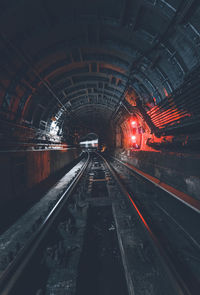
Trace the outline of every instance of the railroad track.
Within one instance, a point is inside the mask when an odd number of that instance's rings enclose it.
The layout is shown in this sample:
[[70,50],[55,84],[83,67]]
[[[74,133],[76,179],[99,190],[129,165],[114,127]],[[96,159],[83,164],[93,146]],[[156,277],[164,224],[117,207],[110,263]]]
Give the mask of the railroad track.
[[118,179],[122,179],[123,186],[129,199],[144,225],[157,246],[163,260],[167,266],[168,270],[176,281],[179,286],[181,291],[177,290],[177,294],[199,294],[200,282],[200,237],[198,227],[200,220],[199,209],[182,200],[163,189],[136,171],[131,166],[124,163],[115,158],[112,158],[112,168]]
[[[38,250],[49,233],[49,232],[54,225],[58,217],[61,213],[63,209],[67,204],[70,197],[80,181],[83,176],[85,171],[89,164],[90,160],[90,156],[89,154],[82,168],[75,177],[69,185],[56,203],[46,217],[43,222],[39,225],[38,229],[34,232],[24,246],[18,253],[12,261],[5,270],[1,273],[0,278],[0,294],[3,295],[11,294],[15,295],[20,294],[16,289],[20,288],[17,284],[25,284],[21,281],[24,276],[24,274],[29,267],[32,260],[35,256]],[[26,294],[31,294],[31,290],[30,292]]]
[[[174,265],[172,258],[166,250],[163,244],[145,207],[145,197],[140,203],[132,193],[132,188],[127,184],[126,173],[122,173],[121,168],[117,167],[115,163],[110,163],[101,155],[97,153],[90,153],[84,165],[48,215],[0,277],[0,295],[16,295],[20,294],[37,295],[57,294],[78,295],[108,295],[141,295],[145,294],[152,295],[196,295],[181,275]],[[159,212],[163,210],[160,204]],[[156,212],[159,219],[161,214]]]

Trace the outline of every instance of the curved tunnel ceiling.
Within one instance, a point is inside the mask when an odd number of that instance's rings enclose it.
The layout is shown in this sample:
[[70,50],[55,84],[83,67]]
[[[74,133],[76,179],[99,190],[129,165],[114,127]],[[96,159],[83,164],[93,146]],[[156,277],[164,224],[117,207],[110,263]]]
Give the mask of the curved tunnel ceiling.
[[124,98],[126,90],[131,86],[137,93],[143,103],[157,104],[181,85],[186,74],[198,65],[200,60],[200,52],[199,48],[200,40],[200,6],[199,1],[163,0],[119,0],[55,1],[51,0],[15,1],[1,1],[1,13],[0,24],[1,30],[0,47],[1,63],[0,61],[1,89],[1,117],[21,125],[32,126],[44,129],[56,120],[58,126],[62,126],[64,121],[68,124],[80,124],[90,127],[96,124],[98,129],[107,126]]

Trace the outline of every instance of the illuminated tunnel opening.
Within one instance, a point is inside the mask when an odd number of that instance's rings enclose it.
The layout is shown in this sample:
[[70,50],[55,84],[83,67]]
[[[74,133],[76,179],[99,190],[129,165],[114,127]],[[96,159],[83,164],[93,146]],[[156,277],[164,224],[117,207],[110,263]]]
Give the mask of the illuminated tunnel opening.
[[93,133],[90,133],[88,134],[84,137],[81,139],[79,143],[82,148],[85,149],[97,149],[99,145],[99,138],[97,134]]

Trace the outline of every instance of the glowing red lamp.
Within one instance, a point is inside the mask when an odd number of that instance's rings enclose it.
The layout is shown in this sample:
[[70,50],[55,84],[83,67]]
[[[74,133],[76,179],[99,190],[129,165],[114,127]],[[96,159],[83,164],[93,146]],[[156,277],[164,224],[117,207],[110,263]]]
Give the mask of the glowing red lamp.
[[134,142],[136,140],[136,136],[134,135],[132,136],[131,137],[132,141]]
[[136,121],[131,121],[131,125],[134,126],[136,125]]

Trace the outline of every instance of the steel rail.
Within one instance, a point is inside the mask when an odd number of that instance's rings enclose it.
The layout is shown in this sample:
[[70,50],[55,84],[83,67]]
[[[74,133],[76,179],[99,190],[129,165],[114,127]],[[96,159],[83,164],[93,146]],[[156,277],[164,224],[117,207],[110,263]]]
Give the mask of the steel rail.
[[[111,157],[115,160],[121,164],[129,170],[132,174],[136,174],[145,179],[156,186],[157,187],[166,192],[173,197],[196,212],[199,213],[200,213],[200,203],[199,201],[184,193],[187,197],[187,199],[184,199],[177,195],[175,192],[171,191],[168,189],[163,185],[164,183],[160,181],[160,180],[156,178],[151,176],[151,178],[147,176],[147,173],[143,173],[137,169],[138,171],[135,170],[133,166],[132,168],[131,165],[124,162],[114,157]],[[166,186],[170,187],[169,185]],[[155,181],[156,179],[158,181]],[[153,180],[154,178],[155,180]],[[178,191],[177,189],[176,191]]]
[[110,166],[106,160],[102,155],[98,154],[104,161],[114,178],[118,184],[122,193],[126,196],[133,206],[139,218],[140,222],[147,233],[149,237],[149,239],[154,249],[159,256],[160,260],[160,261],[168,276],[172,284],[177,291],[177,295],[192,295],[192,294],[179,274],[176,270],[173,264],[160,243],[158,239],[149,226],[140,210],[133,200],[133,198],[124,185],[121,181],[120,178],[114,168]]
[[38,229],[30,238],[14,259],[0,276],[0,295],[9,295],[13,290],[17,282],[21,277],[31,259],[36,252],[40,246],[45,237],[47,236],[48,232],[58,216],[68,201],[71,194],[72,193],[82,177],[90,161],[90,157],[89,152],[87,158],[80,171],[76,176],[56,203]]

